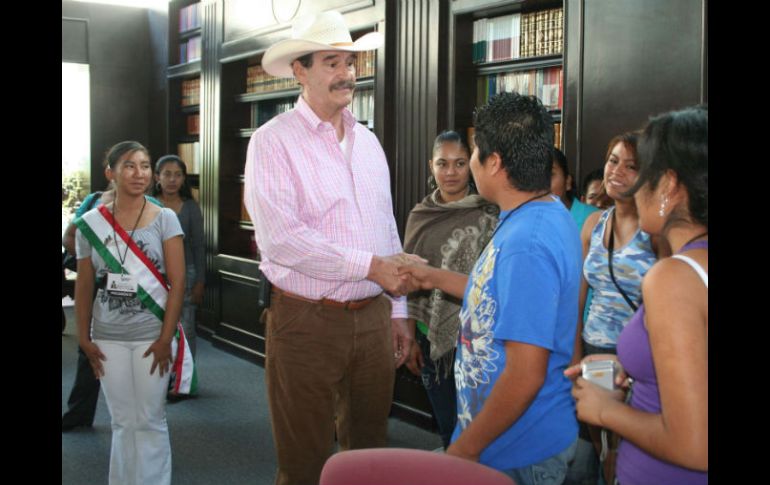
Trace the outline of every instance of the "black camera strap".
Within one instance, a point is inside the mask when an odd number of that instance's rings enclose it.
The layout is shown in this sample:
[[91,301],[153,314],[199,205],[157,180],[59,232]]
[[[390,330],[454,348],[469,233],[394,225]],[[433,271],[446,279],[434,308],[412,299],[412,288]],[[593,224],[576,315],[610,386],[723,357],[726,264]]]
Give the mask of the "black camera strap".
[[608,245],[608,263],[610,276],[614,284],[633,311],[636,312],[638,307],[629,297],[616,281],[613,270],[613,260],[614,238],[615,216],[615,211],[613,208],[610,224],[610,233]]

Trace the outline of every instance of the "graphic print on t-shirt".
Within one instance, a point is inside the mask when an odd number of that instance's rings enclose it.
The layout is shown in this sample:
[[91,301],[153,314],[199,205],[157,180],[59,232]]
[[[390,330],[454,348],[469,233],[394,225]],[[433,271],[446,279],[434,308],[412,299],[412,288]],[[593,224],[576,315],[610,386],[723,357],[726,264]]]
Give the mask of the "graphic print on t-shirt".
[[493,277],[496,256],[499,251],[494,245],[494,240],[490,242],[471,271],[470,280],[471,287],[467,295],[467,301],[460,313],[461,326],[460,341],[455,369],[455,379],[458,392],[458,423],[462,429],[468,426],[473,417],[480,411],[482,405],[481,398],[489,394],[485,387],[490,386],[490,376],[498,373],[497,361],[500,354],[493,347],[494,334],[493,330],[496,302],[490,294],[488,284]]
[[[132,297],[111,295],[106,291],[101,291],[99,297],[102,304],[107,303],[109,311],[117,311],[121,314],[135,314],[143,311],[146,307],[136,295]],[[141,252],[143,252],[149,261],[157,268],[159,263],[156,258],[149,256],[145,250],[148,243],[141,240],[134,240],[135,243]],[[106,278],[108,272],[106,268],[99,272],[99,278]],[[108,243],[114,244],[111,236],[108,236],[103,243],[108,247]],[[122,242],[118,246],[122,256],[125,246]]]

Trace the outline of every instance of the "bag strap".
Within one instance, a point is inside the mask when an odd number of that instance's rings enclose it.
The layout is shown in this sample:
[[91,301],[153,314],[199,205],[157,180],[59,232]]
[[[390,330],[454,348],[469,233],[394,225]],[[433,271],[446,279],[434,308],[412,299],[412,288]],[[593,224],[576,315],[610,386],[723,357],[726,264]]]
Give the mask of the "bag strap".
[[614,284],[633,311],[636,312],[638,307],[628,296],[624,290],[620,286],[616,280],[613,270],[613,260],[614,238],[615,212],[613,209],[610,224],[610,237],[608,245],[608,263],[610,276]]
[[88,206],[87,204],[86,211],[87,211],[93,208],[96,202],[100,198],[103,193],[102,191],[97,191],[89,201]]

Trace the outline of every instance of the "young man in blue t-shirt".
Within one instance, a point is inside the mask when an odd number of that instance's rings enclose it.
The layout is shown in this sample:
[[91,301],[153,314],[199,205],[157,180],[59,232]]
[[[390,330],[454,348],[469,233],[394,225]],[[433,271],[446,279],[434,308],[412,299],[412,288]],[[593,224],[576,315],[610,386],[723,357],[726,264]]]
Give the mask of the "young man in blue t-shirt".
[[519,485],[562,483],[575,452],[578,428],[569,380],[562,373],[571,360],[576,329],[581,250],[577,226],[567,210],[550,191],[552,155],[552,120],[537,97],[503,92],[475,112],[475,148],[469,163],[480,194],[501,207],[500,221],[492,239],[482,253],[469,276],[426,266],[401,268],[405,280],[410,274],[412,287],[437,288],[463,299],[460,339],[455,367],[455,376],[458,394],[458,424],[446,453],[480,462],[510,474]]

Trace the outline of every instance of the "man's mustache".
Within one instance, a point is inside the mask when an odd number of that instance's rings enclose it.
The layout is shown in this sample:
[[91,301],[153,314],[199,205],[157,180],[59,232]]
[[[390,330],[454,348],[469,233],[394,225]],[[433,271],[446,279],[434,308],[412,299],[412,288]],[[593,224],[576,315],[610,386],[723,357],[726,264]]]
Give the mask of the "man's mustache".
[[332,90],[343,89],[347,88],[353,90],[351,89],[355,89],[355,83],[351,81],[341,81],[330,86],[330,91]]

